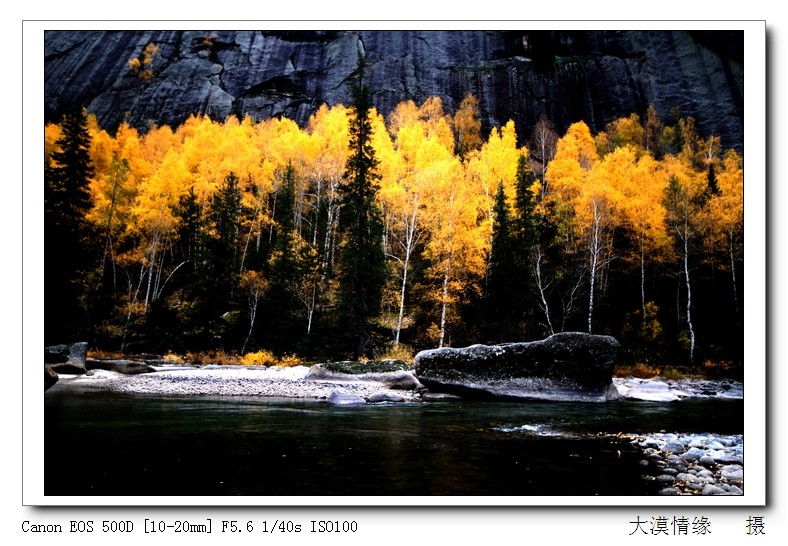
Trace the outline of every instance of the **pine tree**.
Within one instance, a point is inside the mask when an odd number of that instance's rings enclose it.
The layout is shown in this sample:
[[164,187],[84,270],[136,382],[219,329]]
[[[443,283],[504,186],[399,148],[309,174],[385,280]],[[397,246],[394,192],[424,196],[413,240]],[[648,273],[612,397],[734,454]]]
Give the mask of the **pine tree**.
[[84,336],[87,324],[84,279],[92,261],[90,231],[85,216],[92,206],[89,186],[94,170],[89,153],[90,137],[87,127],[87,113],[81,108],[69,111],[63,116],[61,137],[56,144],[57,148],[45,162],[45,213],[44,218],[45,288],[45,343],[61,343],[76,336]]
[[385,255],[382,245],[383,225],[380,211],[375,201],[379,176],[375,170],[378,164],[372,144],[372,127],[369,119],[372,103],[370,92],[363,82],[364,59],[359,54],[359,65],[352,88],[352,97],[349,146],[350,152],[343,180],[338,188],[341,199],[339,229],[342,238],[339,257],[338,320],[344,338],[353,345],[352,352],[356,358],[370,351],[370,320],[379,313],[386,272]]
[[518,275],[514,232],[509,207],[506,201],[503,184],[499,184],[494,200],[493,213],[494,217],[489,272],[487,305],[488,321],[491,329],[490,334],[495,342],[514,341],[513,336],[517,335],[517,317],[519,310]]
[[299,236],[295,228],[295,180],[292,166],[288,165],[284,173],[281,187],[277,190],[276,203],[276,234],[268,278],[269,283],[264,304],[268,318],[264,321],[265,341],[276,353],[282,354],[288,350],[292,350],[297,339],[300,329],[296,319],[300,304],[297,296],[302,274],[299,262],[301,258],[297,243]]
[[539,236],[535,209],[536,205],[534,196],[531,190],[536,181],[527,155],[523,154],[518,159],[515,187],[515,197],[513,222],[515,253],[516,302],[519,309],[519,318],[525,319],[526,335],[529,329],[528,316],[531,307],[529,297],[533,290],[533,261],[534,247],[537,243]]
[[191,300],[198,292],[202,279],[201,270],[204,253],[203,247],[205,242],[205,220],[193,186],[181,196],[177,206],[174,211],[174,216],[178,219],[177,228],[177,245],[179,249],[180,259],[185,263],[183,272],[177,282],[181,287],[181,300]]
[[233,312],[241,308],[240,277],[240,253],[239,248],[242,207],[239,178],[231,171],[225,178],[223,184],[216,192],[211,203],[209,214],[211,233],[206,239],[205,267],[202,271],[203,279],[200,283],[199,313],[200,319],[207,328],[211,338],[222,343],[226,349],[241,346],[239,325],[233,322],[237,317]]

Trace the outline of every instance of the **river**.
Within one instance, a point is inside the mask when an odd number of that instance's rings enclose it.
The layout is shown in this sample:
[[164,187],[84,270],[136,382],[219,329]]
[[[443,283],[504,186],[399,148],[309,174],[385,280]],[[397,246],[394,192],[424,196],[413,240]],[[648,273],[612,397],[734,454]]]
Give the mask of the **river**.
[[659,432],[742,434],[744,430],[743,400],[687,400],[671,403],[624,401],[605,403],[574,403],[446,402],[333,407],[321,401],[248,397],[135,395],[86,390],[78,392],[54,389],[45,395],[45,464],[44,495],[49,496],[430,496],[564,496],[641,496],[657,494],[655,483],[642,478],[648,471],[640,452],[627,441],[613,437],[616,433],[643,434]]

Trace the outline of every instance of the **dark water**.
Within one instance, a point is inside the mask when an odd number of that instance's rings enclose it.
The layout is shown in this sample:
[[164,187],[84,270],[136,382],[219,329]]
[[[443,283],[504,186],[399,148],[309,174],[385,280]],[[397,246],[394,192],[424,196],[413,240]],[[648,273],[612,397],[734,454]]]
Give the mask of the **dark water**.
[[727,400],[671,403],[619,402],[604,404],[558,403],[456,403],[406,404],[341,408],[319,402],[242,397],[175,397],[52,390],[45,395],[45,460],[64,461],[65,470],[48,463],[45,472],[45,496],[107,495],[112,496],[269,496],[290,495],[329,496],[538,495],[655,495],[653,483],[643,479],[642,457],[629,443],[606,435],[619,433],[679,432],[743,434],[743,402]]

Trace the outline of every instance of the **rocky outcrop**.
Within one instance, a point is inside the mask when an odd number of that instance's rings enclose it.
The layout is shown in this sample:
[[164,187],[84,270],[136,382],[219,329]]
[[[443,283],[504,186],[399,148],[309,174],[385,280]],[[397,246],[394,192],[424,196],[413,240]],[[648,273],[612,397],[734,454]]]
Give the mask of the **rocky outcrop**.
[[101,370],[112,371],[123,374],[134,374],[149,373],[157,371],[154,367],[144,362],[132,360],[107,360],[87,359],[86,366],[89,370]]
[[543,340],[490,346],[476,345],[465,348],[443,348],[420,352],[415,359],[415,375],[430,391],[450,393],[475,398],[525,399],[534,400],[587,401],[597,402],[618,399],[618,393],[611,379],[620,346],[614,337],[572,332],[555,334]]
[[343,383],[361,381],[379,383],[387,389],[404,390],[417,390],[425,388],[416,378],[413,373],[403,361],[393,360],[366,363],[352,362],[337,362],[318,364],[311,367],[305,379],[311,381],[334,382]]
[[49,365],[54,372],[60,374],[85,374],[87,371],[86,365],[87,347],[87,342],[80,342],[72,344],[64,344],[44,347],[44,363]]
[[656,377],[645,379],[630,377],[616,377],[614,383],[621,399],[655,402],[672,402],[676,401],[708,398],[740,400],[744,398],[744,387],[742,381],[724,380],[712,380],[691,378],[677,379],[663,379]]
[[59,379],[58,374],[52,369],[51,365],[46,365],[46,363],[44,367],[45,371],[44,380],[45,387],[45,391],[55,385]]
[[[44,103],[46,120],[58,120],[63,109],[73,101],[86,106],[110,132],[124,119],[143,132],[151,124],[177,126],[193,114],[204,114],[220,121],[231,115],[249,115],[258,120],[283,115],[304,126],[321,105],[350,104],[349,79],[357,68],[357,53],[363,52],[368,63],[367,78],[377,110],[386,115],[400,102],[411,99],[419,105],[430,96],[440,96],[447,112],[454,112],[468,91],[479,99],[483,131],[513,120],[523,140],[543,113],[562,134],[570,124],[583,119],[595,133],[613,119],[635,113],[642,116],[652,103],[663,120],[671,120],[674,109],[694,118],[700,134],[721,136],[723,147],[743,150],[743,31],[452,31],[194,31],[126,30],[122,31],[49,31],[45,32]],[[157,47],[150,64],[134,69],[129,60],[144,60],[143,49],[151,43]]]

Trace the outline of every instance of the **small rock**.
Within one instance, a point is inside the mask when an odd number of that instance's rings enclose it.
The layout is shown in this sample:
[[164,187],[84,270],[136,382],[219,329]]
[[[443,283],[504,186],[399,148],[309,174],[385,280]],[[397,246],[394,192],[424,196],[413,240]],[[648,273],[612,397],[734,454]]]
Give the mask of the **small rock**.
[[668,487],[661,490],[660,490],[658,494],[664,496],[678,496],[682,494],[682,493],[678,488],[674,487]]
[[441,393],[427,392],[422,395],[421,400],[427,402],[434,402],[453,401],[462,400],[462,397],[446,393]]
[[730,482],[737,483],[743,482],[743,469],[740,465],[737,464],[733,465],[728,465],[721,468],[720,472],[720,476]]
[[698,459],[698,463],[707,467],[715,466],[716,462],[714,458],[708,455],[705,454]]
[[344,392],[340,390],[333,390],[330,394],[327,400],[329,404],[338,406],[357,405],[366,405],[366,400],[362,397]]
[[388,402],[404,402],[404,397],[390,393],[382,392],[372,394],[372,395],[367,398],[367,402],[371,403]]
[[728,493],[721,488],[715,485],[711,484],[706,484],[701,491],[701,495],[724,495]]
[[677,441],[669,441],[661,448],[662,452],[669,453],[683,453],[685,450],[685,445]]
[[676,480],[676,478],[672,475],[665,473],[667,474],[662,474],[656,477],[656,482],[662,484],[673,484]]
[[699,460],[705,453],[704,451],[696,447],[692,447],[684,453],[681,457],[686,461],[694,462]]

